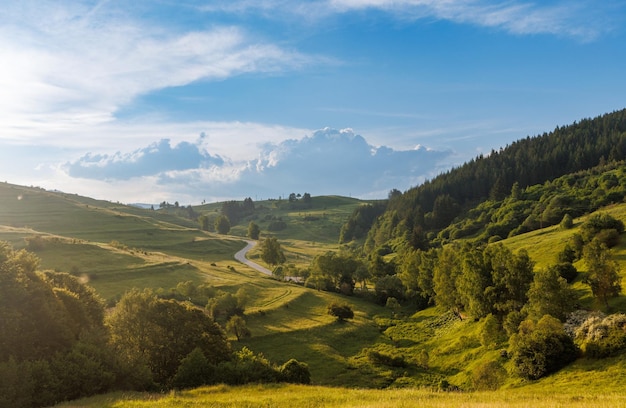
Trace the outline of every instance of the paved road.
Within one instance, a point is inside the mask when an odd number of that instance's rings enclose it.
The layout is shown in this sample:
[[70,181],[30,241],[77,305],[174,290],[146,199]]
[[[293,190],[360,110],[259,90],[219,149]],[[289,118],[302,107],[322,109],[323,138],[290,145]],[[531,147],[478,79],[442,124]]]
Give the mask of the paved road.
[[247,252],[254,247],[257,243],[256,241],[246,240],[247,244],[245,247],[234,255],[235,259],[240,262],[245,264],[258,271],[266,275],[272,276],[272,272],[263,266],[259,265],[254,262],[247,259],[246,256]]

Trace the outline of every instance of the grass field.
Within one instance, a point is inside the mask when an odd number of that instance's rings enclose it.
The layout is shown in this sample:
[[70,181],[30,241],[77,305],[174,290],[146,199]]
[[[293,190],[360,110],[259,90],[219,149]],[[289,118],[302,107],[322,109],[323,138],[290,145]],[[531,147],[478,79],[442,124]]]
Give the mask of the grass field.
[[232,387],[220,385],[162,395],[156,394],[112,394],[59,405],[59,407],[83,407],[87,408],[124,407],[134,408],[153,407],[158,408],[201,407],[231,407],[235,408],[278,407],[299,407],[376,408],[455,408],[462,407],[491,408],[512,407],[555,408],[559,407],[578,408],[598,407],[613,408],[626,406],[626,395],[617,393],[597,394],[587,392],[583,389],[563,393],[559,392],[539,393],[520,390],[511,390],[492,392],[456,393],[436,392],[420,389],[406,389],[382,390],[285,385],[253,385],[241,387]]
[[[235,348],[246,346],[280,364],[293,357],[309,365],[314,385],[309,387],[278,385],[235,387],[218,386],[171,394],[113,394],[64,405],[94,407],[133,406],[219,406],[392,407],[447,407],[456,406],[487,407],[626,406],[626,393],[621,391],[626,378],[626,360],[624,356],[601,360],[580,359],[560,372],[536,382],[525,382],[511,375],[497,392],[435,392],[442,380],[466,390],[472,390],[472,372],[479,364],[498,359],[506,343],[488,349],[481,345],[479,339],[482,322],[460,321],[433,307],[416,313],[404,308],[394,317],[390,310],[358,298],[317,291],[266,277],[233,259],[233,254],[243,247],[248,220],[234,227],[230,236],[222,236],[197,230],[197,222],[165,211],[152,211],[71,195],[5,184],[0,184],[0,240],[10,241],[17,249],[28,247],[25,238],[39,237],[39,246],[31,249],[41,258],[42,268],[69,272],[82,277],[105,299],[114,299],[133,287],[170,289],[182,281],[205,282],[232,293],[243,287],[249,296],[245,318],[253,337],[239,343],[232,341]],[[263,202],[268,220],[261,214],[256,222],[264,229],[272,217],[285,220],[288,228],[271,234],[278,237],[290,263],[303,268],[316,254],[338,249],[337,239],[340,225],[361,202],[350,198],[332,197],[314,198],[315,206],[305,209],[289,208],[288,202]],[[555,262],[556,256],[576,229],[564,230],[552,227],[501,241],[513,250],[526,249],[539,269]],[[327,304],[334,301],[347,302],[355,312],[355,319],[341,324],[326,313]],[[573,286],[580,290],[582,305],[594,306],[589,289],[579,279]],[[626,278],[626,242],[612,250]],[[626,205],[617,205],[602,210],[626,222]],[[626,311],[626,296],[610,300],[614,310]],[[396,366],[372,357],[380,356],[402,362]],[[201,207],[206,211],[215,211],[219,204]],[[257,251],[248,256],[261,264]],[[512,373],[510,362],[501,362]],[[577,265],[584,272],[584,263]]]

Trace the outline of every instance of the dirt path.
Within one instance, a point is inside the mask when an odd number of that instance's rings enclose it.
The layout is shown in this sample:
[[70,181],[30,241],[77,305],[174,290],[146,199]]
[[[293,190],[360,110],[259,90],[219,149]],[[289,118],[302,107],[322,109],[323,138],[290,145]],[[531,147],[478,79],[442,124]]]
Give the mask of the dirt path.
[[272,276],[272,272],[266,268],[254,262],[247,259],[246,256],[247,252],[253,248],[257,243],[256,241],[246,240],[247,245],[241,250],[234,255],[234,258],[238,261],[268,276]]

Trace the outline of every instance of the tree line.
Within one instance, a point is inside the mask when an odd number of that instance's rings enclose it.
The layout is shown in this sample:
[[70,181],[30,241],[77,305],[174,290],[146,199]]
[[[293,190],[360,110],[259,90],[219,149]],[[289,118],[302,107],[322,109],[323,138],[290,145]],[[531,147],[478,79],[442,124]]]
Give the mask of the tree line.
[[426,248],[429,233],[435,234],[446,227],[458,216],[463,215],[470,207],[486,200],[501,201],[515,186],[522,191],[530,186],[539,185],[565,175],[573,174],[596,166],[620,161],[626,159],[626,110],[621,110],[591,119],[585,119],[571,125],[557,128],[552,132],[519,140],[499,150],[494,150],[488,155],[481,155],[463,165],[448,171],[403,193],[390,196],[385,213],[373,224],[368,238],[370,250],[396,238],[405,239],[416,248]]

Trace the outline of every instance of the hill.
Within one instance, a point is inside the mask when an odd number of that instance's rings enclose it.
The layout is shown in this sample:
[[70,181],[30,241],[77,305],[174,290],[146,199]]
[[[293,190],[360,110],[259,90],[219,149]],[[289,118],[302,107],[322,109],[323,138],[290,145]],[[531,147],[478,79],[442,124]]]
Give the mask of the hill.
[[[511,346],[507,340],[501,340],[495,345],[483,342],[486,320],[459,319],[442,308],[432,307],[414,313],[410,307],[404,307],[394,312],[376,307],[369,302],[344,297],[358,313],[354,322],[338,323],[325,314],[325,305],[337,295],[286,285],[283,297],[277,295],[275,301],[249,308],[246,313],[248,326],[255,335],[239,344],[261,351],[272,360],[280,361],[286,354],[309,363],[315,388],[299,388],[291,386],[213,387],[163,397],[157,401],[147,395],[112,395],[84,401],[84,406],[111,406],[133,402],[139,406],[146,403],[173,406],[182,400],[197,403],[223,401],[223,406],[236,406],[243,403],[253,406],[262,406],[267,403],[289,406],[300,403],[305,396],[311,406],[360,406],[364,405],[397,406],[401,401],[404,406],[566,406],[621,406],[626,398],[619,390],[626,371],[626,355],[622,353],[606,358],[583,357],[556,373],[531,382],[512,374],[495,381],[500,391],[461,393],[441,393],[442,387],[458,387],[464,391],[477,388],[477,374],[485,364],[498,360],[507,373],[515,373],[512,360],[501,356]],[[576,234],[591,214],[574,220],[574,228],[566,230],[550,227],[506,239],[501,242],[516,252],[526,249],[540,270],[550,264],[571,235]],[[613,254],[620,264],[622,283],[626,277],[626,242],[613,248]],[[595,307],[589,290],[579,278],[573,285],[580,293],[580,300],[588,307]],[[600,211],[621,219],[626,219],[626,203],[605,208]],[[621,296],[610,301],[613,311],[626,311],[625,298]],[[383,391],[353,390],[362,387],[387,388]]]
[[386,213],[374,225],[368,236],[368,250],[373,249],[396,239],[405,239],[415,248],[425,248],[432,239],[452,222],[464,219],[472,208],[487,200],[499,201],[511,193],[514,186],[523,191],[529,187],[549,182],[559,177],[626,159],[626,109],[590,119],[585,119],[567,126],[557,128],[552,132],[519,140],[499,150],[494,150],[487,156],[482,155],[401,194],[394,195],[388,205]]
[[[106,300],[116,298],[132,287],[169,289],[182,281],[207,282],[221,286],[236,286],[229,267],[234,265],[233,254],[244,246],[248,219],[232,228],[231,235],[222,235],[200,230],[197,220],[188,218],[189,209],[172,207],[156,210],[144,209],[76,195],[2,183],[0,187],[0,240],[8,241],[17,249],[26,248],[36,253],[41,259],[41,268],[68,272],[86,278]],[[275,219],[284,220],[286,228],[272,233],[282,239],[289,262],[306,265],[314,255],[336,247],[338,231],[346,216],[363,202],[355,199],[323,196],[314,198],[311,205],[304,208],[284,200],[259,202],[255,213],[250,218],[256,220],[267,234],[268,223]],[[192,208],[194,214],[213,213],[221,209],[222,203]],[[237,266],[245,274],[256,277],[256,272],[242,266]]]

